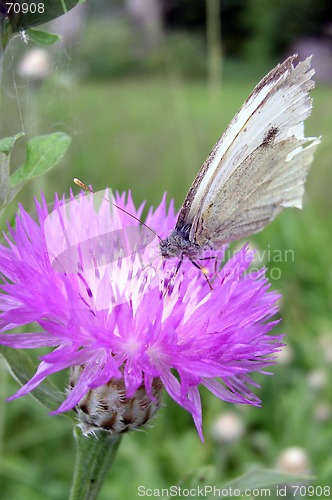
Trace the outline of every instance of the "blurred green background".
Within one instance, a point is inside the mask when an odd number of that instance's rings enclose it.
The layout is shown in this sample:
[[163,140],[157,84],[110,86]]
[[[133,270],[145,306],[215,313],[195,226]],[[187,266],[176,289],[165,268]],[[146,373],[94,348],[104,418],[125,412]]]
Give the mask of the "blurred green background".
[[[205,444],[200,442],[189,414],[165,396],[165,405],[149,429],[125,436],[115,464],[102,490],[100,499],[137,498],[137,487],[166,488],[178,484],[206,464],[216,466],[220,481],[242,474],[252,464],[270,468],[284,464],[282,455],[288,447],[300,447],[307,458],[304,466],[314,477],[312,485],[332,485],[332,402],[332,319],[331,215],[332,79],[332,6],[328,0],[205,0],[133,1],[109,0],[86,3],[47,27],[51,31],[64,33],[63,42],[50,47],[40,58],[37,66],[45,68],[43,74],[25,70],[22,62],[34,47],[24,44],[19,35],[11,41],[3,58],[1,125],[1,136],[11,135],[23,129],[27,138],[56,131],[64,131],[72,136],[73,142],[61,166],[49,174],[28,185],[8,208],[5,217],[11,220],[19,202],[33,211],[33,197],[43,190],[51,203],[55,192],[78,192],[71,179],[78,177],[98,190],[108,186],[114,191],[132,190],[134,202],[157,206],[165,190],[179,208],[194,177],[214,143],[260,78],[279,61],[297,50],[302,57],[314,53],[313,64],[317,71],[313,111],[306,124],[306,135],[322,135],[322,140],[309,175],[303,210],[285,210],[268,228],[249,239],[267,258],[259,263],[266,265],[273,287],[282,293],[281,310],[282,322],[276,331],[287,333],[287,346],[277,365],[271,368],[273,377],[255,375],[263,405],[261,409],[228,405],[202,390]],[[0,499],[67,499],[75,451],[70,422],[63,417],[52,417],[29,396],[7,404],[4,399],[17,390],[4,366],[0,365]],[[231,443],[216,432],[217,418],[230,412],[242,429]],[[22,162],[24,138],[12,158],[13,169]],[[276,251],[293,256],[276,263]]]

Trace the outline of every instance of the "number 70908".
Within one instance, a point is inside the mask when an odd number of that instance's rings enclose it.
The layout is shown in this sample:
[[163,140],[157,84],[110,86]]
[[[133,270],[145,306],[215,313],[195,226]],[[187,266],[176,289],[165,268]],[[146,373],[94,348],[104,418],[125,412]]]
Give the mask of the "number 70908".
[[7,14],[23,14],[32,13],[30,14],[39,13],[44,13],[45,9],[45,7],[44,3],[31,3],[25,2],[21,3],[17,2],[6,2],[7,12]]

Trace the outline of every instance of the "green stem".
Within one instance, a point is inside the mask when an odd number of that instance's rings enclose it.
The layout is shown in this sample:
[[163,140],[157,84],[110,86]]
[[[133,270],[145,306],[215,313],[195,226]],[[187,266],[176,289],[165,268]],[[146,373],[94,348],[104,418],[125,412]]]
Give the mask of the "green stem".
[[221,13],[220,8],[221,0],[206,0],[207,24],[207,45],[208,67],[208,78],[210,89],[214,92],[221,87],[222,61],[221,23],[220,20]]
[[105,432],[99,432],[97,437],[87,437],[83,436],[80,430],[75,428],[74,433],[76,441],[76,451],[77,449],[76,461],[70,498],[70,500],[92,500],[96,499],[106,476],[115,458],[122,436],[120,435],[112,435]]
[[67,13],[68,11],[64,0],[61,0],[61,3],[64,13]]

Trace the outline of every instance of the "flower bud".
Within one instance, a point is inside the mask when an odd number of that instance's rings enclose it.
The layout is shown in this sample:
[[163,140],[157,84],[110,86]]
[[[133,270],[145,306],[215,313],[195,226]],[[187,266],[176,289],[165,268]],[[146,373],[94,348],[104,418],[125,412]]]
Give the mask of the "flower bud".
[[230,411],[222,414],[215,422],[212,429],[212,434],[216,441],[225,443],[226,442],[230,443],[236,441],[241,438],[244,432],[244,426],[242,420],[237,413]]
[[20,76],[25,78],[34,83],[39,83],[49,76],[51,72],[51,62],[49,54],[45,49],[36,47],[27,52],[24,56],[20,61],[18,67],[18,72]]
[[285,449],[279,456],[277,460],[277,469],[283,472],[290,474],[299,475],[308,474],[310,470],[309,459],[307,452],[303,448],[294,446]]
[[308,386],[313,390],[316,391],[322,390],[326,385],[328,381],[327,371],[321,369],[317,369],[310,372],[307,377]]
[[[112,378],[108,383],[93,389],[90,389],[86,394],[74,408],[78,415],[79,422],[78,425],[85,436],[100,430],[104,430],[115,434],[124,433],[142,426],[148,423],[157,411],[161,405],[161,394],[163,385],[160,379],[156,377],[153,381],[152,386],[152,393],[155,400],[152,400],[147,394],[144,384],[142,384],[130,398],[126,397],[126,389],[124,379],[120,379]],[[71,368],[70,385],[70,389],[74,388],[85,366],[76,366]]]

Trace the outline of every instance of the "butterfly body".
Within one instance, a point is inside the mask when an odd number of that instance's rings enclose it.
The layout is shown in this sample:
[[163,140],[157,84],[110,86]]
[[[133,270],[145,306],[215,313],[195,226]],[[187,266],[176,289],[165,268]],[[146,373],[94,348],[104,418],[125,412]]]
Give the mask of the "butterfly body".
[[192,260],[198,258],[202,252],[202,248],[194,242],[190,241],[189,237],[190,231],[191,226],[185,226],[184,228],[178,229],[176,228],[172,230],[168,237],[160,241],[159,245],[161,251],[161,255],[166,258],[177,257],[181,258],[185,256],[186,257]]
[[309,92],[315,85],[311,78],[315,72],[311,67],[311,57],[301,62],[295,68],[292,63],[297,56],[292,56],[272,70],[255,88],[210,153],[189,190],[179,214],[175,228],[168,237],[160,242],[161,255],[166,258],[175,257],[195,259],[208,248],[217,249],[226,243],[248,236],[261,230],[286,207],[294,207],[301,208],[305,181],[313,159],[313,153],[321,139],[315,137],[305,138],[303,122],[310,115],[312,104]]

